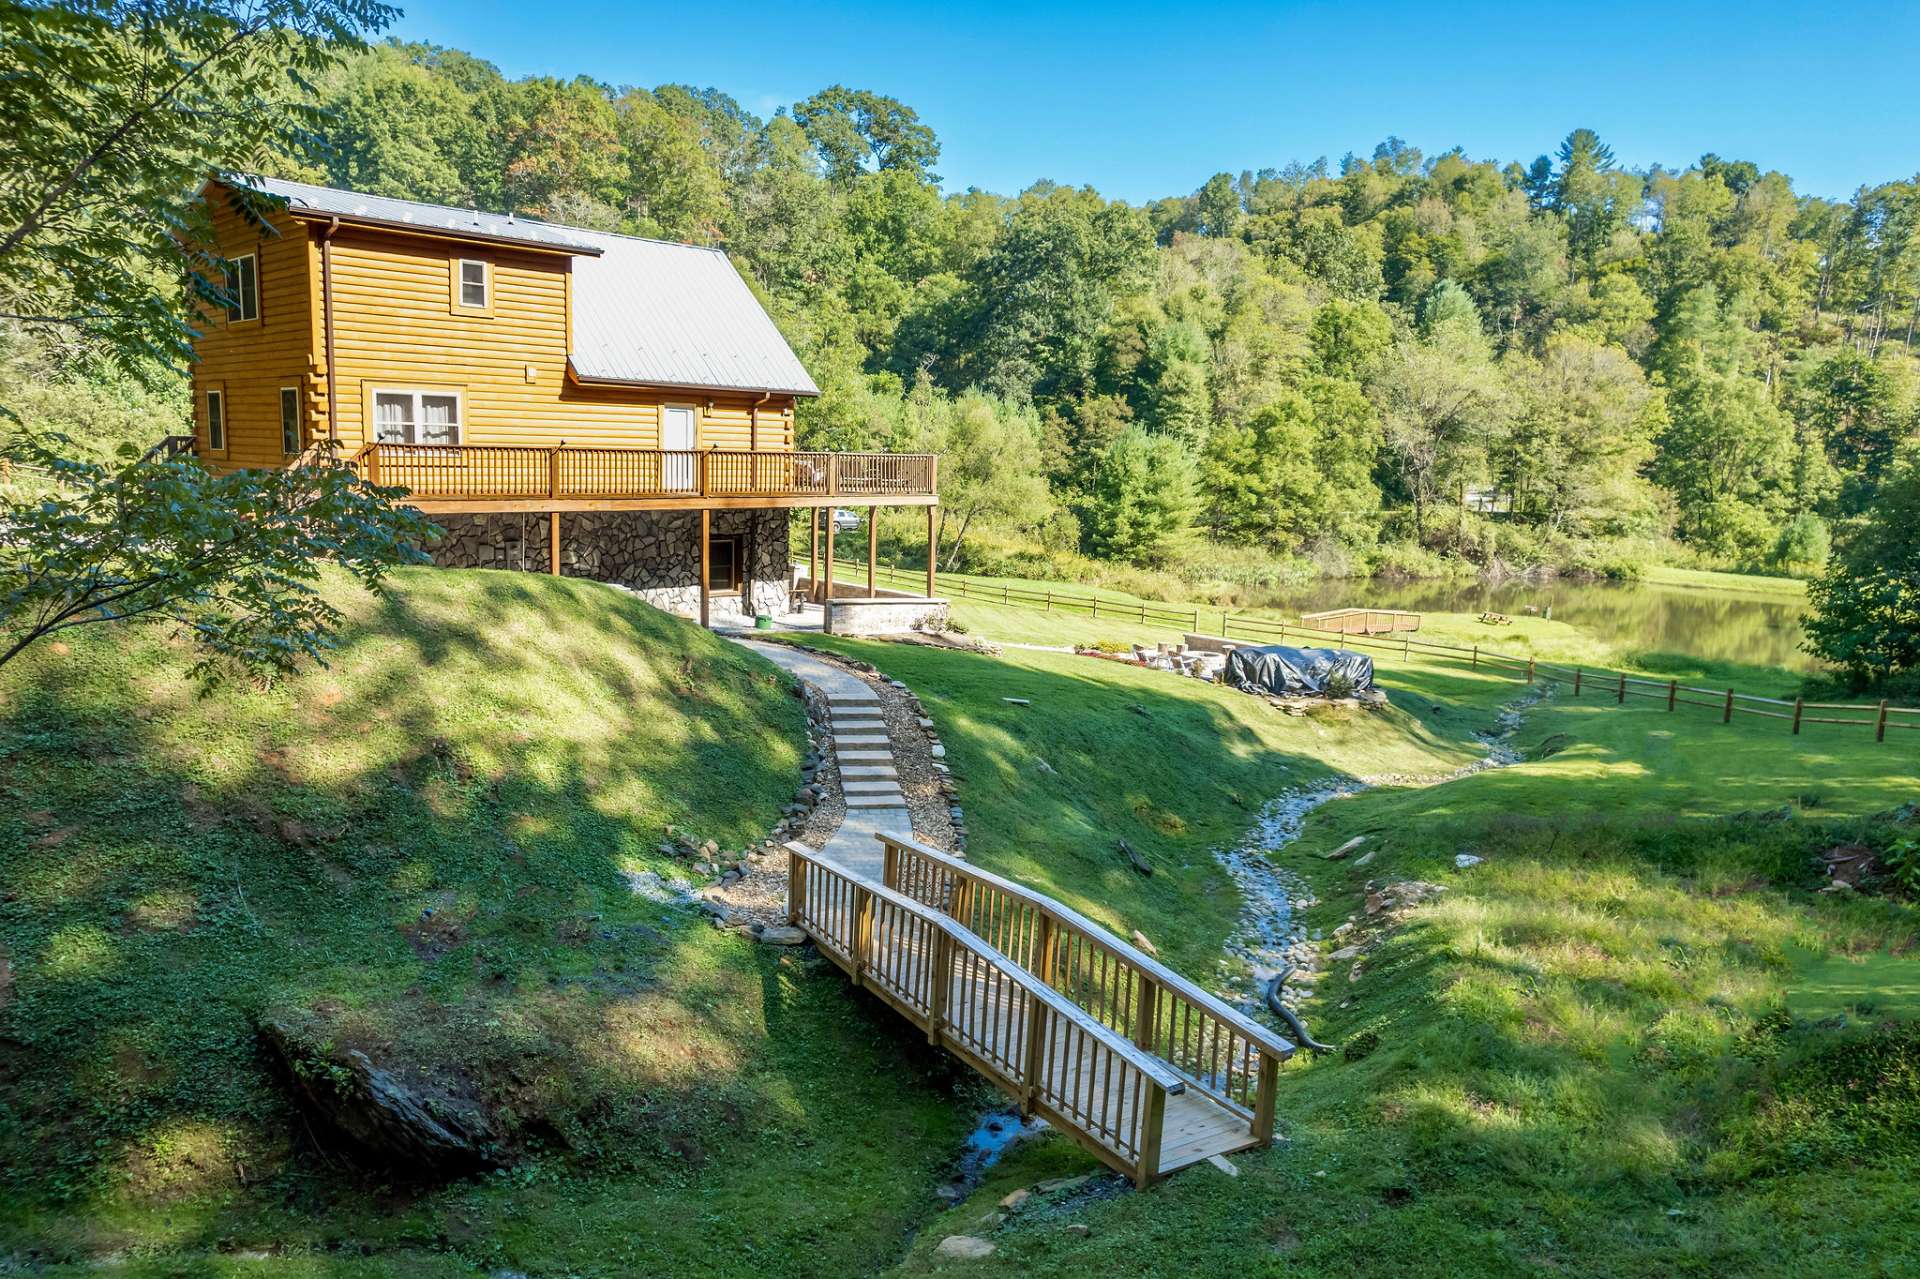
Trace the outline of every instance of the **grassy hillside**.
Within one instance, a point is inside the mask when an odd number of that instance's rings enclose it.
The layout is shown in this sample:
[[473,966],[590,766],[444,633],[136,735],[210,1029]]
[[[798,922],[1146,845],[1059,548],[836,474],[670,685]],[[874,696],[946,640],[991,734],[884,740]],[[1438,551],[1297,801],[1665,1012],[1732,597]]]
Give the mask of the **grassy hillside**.
[[[419,571],[398,574],[390,598],[342,595],[352,618],[331,665],[265,691],[231,686],[204,698],[181,680],[186,651],[160,634],[101,628],[46,647],[0,676],[0,1167],[0,1264],[121,1259],[132,1273],[467,1275],[492,1266],[593,1276],[647,1271],[772,1274],[871,1269],[892,1254],[967,1126],[971,1095],[949,1066],[791,952],[775,953],[627,890],[621,871],[671,868],[654,850],[669,823],[735,848],[764,835],[791,791],[804,740],[801,705],[771,666],[607,587],[527,575]],[[297,1011],[343,1042],[468,1081],[502,1115],[514,1168],[438,1189],[371,1185],[313,1142],[256,1048],[255,1020],[273,1010]]]
[[[1518,738],[1538,759],[1429,788],[1385,788],[1323,806],[1282,862],[1314,890],[1306,919],[1324,935],[1357,915],[1365,956],[1335,963],[1305,1010],[1322,1038],[1362,1044],[1351,1059],[1299,1057],[1282,1076],[1282,1146],[1236,1158],[1237,1179],[1203,1167],[1147,1192],[1075,1201],[1042,1195],[998,1226],[982,1220],[1009,1191],[1093,1168],[1061,1140],[1017,1149],[971,1200],[923,1228],[901,1272],[1016,1274],[1592,1275],[1907,1273],[1920,1265],[1911,1182],[1920,1167],[1920,988],[1911,975],[1920,911],[1896,899],[1824,895],[1817,854],[1838,842],[1885,846],[1911,832],[1887,812],[1920,792],[1912,752],[1860,736],[1793,739],[1759,726],[1678,723],[1663,710],[1550,702],[1529,712]],[[1430,772],[1519,690],[1514,681],[1437,666],[1383,668],[1396,712],[1346,725],[1274,715],[1260,702],[1153,672],[1051,654],[1010,652],[1005,663],[937,650],[834,641],[914,684],[929,702],[961,780],[977,861],[1025,877],[1115,925],[1143,927],[1176,964],[1205,979],[1237,905],[1202,850],[1237,831],[1241,788],[1263,794],[1331,770]],[[1393,927],[1369,926],[1362,905],[1367,880],[1437,881],[1447,891]],[[1114,866],[1105,852],[1116,834],[1157,849],[1161,871],[1147,881]],[[999,1250],[986,1262],[942,1262],[933,1249],[952,1233],[986,1234]],[[1377,853],[1365,868],[1315,855],[1359,832]],[[1141,813],[1176,814],[1181,826],[1157,844]],[[1486,859],[1459,870],[1459,851]]]

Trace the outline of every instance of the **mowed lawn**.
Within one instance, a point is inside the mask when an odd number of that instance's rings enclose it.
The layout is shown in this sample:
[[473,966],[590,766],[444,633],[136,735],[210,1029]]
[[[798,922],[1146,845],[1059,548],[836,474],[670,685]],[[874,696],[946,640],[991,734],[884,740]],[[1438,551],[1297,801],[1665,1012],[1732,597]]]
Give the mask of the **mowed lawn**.
[[[996,1202],[1011,1191],[1093,1168],[1063,1140],[1016,1149],[973,1198],[922,1229],[900,1273],[1395,1276],[1904,1274],[1920,1266],[1920,1207],[1909,1189],[1920,1168],[1920,1038],[1911,1022],[1920,915],[1907,901],[1823,893],[1819,852],[1840,842],[1884,847],[1912,830],[1894,810],[1920,793],[1912,749],[1826,726],[1792,737],[1783,725],[1560,695],[1526,711],[1514,740],[1526,761],[1431,787],[1385,787],[1323,806],[1279,862],[1312,888],[1306,919],[1323,937],[1353,916],[1363,956],[1337,962],[1302,1005],[1319,1035],[1352,1051],[1298,1059],[1283,1073],[1281,1146],[1236,1158],[1237,1178],[1202,1167],[1144,1193],[1087,1197],[1056,1191],[997,1219]],[[1141,668],[1011,649],[1002,658],[836,640],[928,696],[967,803],[976,860],[1039,885],[1116,927],[1142,926],[1179,967],[1209,980],[1238,903],[1200,851],[1246,822],[1240,778],[1287,786],[1337,774],[1429,773],[1479,752],[1473,736],[1525,690],[1515,679],[1445,664],[1381,664],[1395,710],[1344,724],[1279,716],[1257,700]],[[1390,927],[1371,927],[1361,907],[1367,883],[1418,877],[1442,893]],[[1115,836],[1141,841],[1160,855],[1152,880],[1124,871],[1106,853]],[[935,1249],[954,1233],[982,1235],[997,1246],[987,1261],[945,1261]],[[1322,854],[1359,833],[1374,856],[1364,868]],[[1529,639],[1582,653],[1582,638],[1543,621]],[[1141,826],[1159,810],[1181,814],[1181,828],[1160,845]],[[1075,763],[1051,773],[1031,763],[1055,755]]]
[[[329,665],[264,690],[231,684],[204,696],[182,677],[190,655],[161,632],[100,627],[45,646],[0,675],[0,1269],[62,1274],[467,1276],[501,1270],[550,1275],[869,1273],[898,1255],[983,1100],[966,1074],[853,994],[826,963],[713,930],[699,913],[630,892],[625,873],[679,871],[657,848],[670,825],[738,850],[764,836],[791,795],[805,741],[801,704],[778,671],[734,646],[601,585],[526,574],[422,570],[397,574],[385,600],[333,585],[350,618]],[[509,1170],[418,1186],[356,1173],[336,1142],[319,1148],[258,1046],[256,1023],[281,1011],[305,1016],[381,1061],[466,1081],[495,1107]]]

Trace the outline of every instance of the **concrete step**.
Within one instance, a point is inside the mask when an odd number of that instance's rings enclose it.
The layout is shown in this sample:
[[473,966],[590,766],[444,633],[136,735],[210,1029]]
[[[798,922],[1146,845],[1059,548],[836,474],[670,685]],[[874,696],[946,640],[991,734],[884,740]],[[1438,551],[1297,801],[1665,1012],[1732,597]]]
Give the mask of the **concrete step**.
[[831,692],[826,693],[830,708],[865,704],[877,707],[880,701],[879,694],[871,690]]
[[882,734],[836,734],[832,737],[836,752],[849,749],[876,749],[887,748],[890,744],[888,737]]
[[837,733],[855,733],[862,732],[885,733],[887,729],[884,720],[872,717],[847,717],[835,716],[831,721],[832,730]]
[[840,770],[842,778],[848,781],[887,778],[898,778],[897,769],[891,765],[864,764],[842,765]]
[[902,794],[901,787],[897,781],[884,779],[846,779],[842,785],[843,792],[848,795],[859,794]]
[[836,757],[843,768],[853,765],[873,765],[892,766],[893,757],[890,750],[853,749],[851,750],[836,750]]
[[881,794],[850,794],[845,797],[849,809],[858,808],[864,809],[877,808],[905,808],[904,799],[898,794],[885,795]]

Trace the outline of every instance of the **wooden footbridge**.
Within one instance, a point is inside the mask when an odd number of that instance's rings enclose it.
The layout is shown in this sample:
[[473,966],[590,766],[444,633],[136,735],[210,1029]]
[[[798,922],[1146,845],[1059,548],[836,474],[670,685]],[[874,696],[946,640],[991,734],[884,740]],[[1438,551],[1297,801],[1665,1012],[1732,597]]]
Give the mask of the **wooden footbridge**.
[[790,843],[788,917],[851,977],[1013,1097],[1026,1113],[1038,1115],[1142,1186],[1196,1162],[1272,1142],[1278,1069],[1293,1046],[1062,903],[917,842],[883,835],[883,882],[860,877],[802,844]]

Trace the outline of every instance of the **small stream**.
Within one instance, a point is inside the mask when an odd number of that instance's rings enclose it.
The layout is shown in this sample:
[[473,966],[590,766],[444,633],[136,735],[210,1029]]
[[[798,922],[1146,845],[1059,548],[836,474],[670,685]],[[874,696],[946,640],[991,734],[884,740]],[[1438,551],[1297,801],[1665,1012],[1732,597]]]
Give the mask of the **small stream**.
[[[1296,915],[1315,901],[1302,879],[1275,864],[1274,857],[1298,838],[1308,815],[1325,803],[1382,786],[1433,786],[1520,761],[1516,738],[1527,710],[1552,694],[1550,684],[1531,687],[1497,712],[1495,729],[1480,735],[1487,754],[1447,773],[1434,775],[1390,774],[1367,778],[1348,778],[1282,794],[1264,806],[1252,829],[1236,847],[1214,851],[1244,897],[1240,917],[1227,941],[1222,976],[1230,988],[1225,996],[1245,1012],[1263,1011],[1266,985],[1287,967],[1308,971],[1317,969],[1319,930],[1308,931]],[[1364,847],[1356,856],[1367,857]]]

